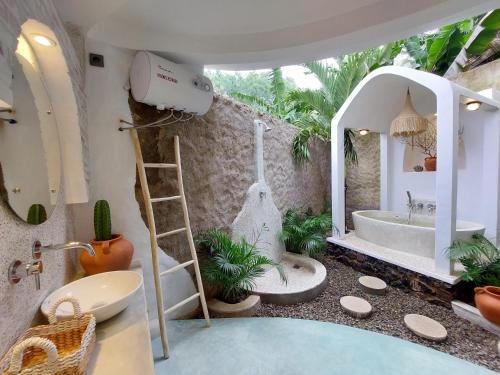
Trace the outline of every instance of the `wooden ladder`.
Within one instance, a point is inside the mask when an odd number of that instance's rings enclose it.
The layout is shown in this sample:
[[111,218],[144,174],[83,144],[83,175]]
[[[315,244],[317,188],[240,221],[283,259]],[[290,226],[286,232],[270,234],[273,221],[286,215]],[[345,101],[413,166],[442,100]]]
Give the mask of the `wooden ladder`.
[[[150,236],[152,260],[157,307],[160,332],[163,349],[164,358],[169,358],[169,347],[166,326],[166,315],[192,301],[199,297],[207,328],[211,325],[205,298],[198,260],[192,234],[183,184],[179,143],[179,136],[174,136],[175,164],[157,163],[144,163],[137,130],[131,128],[130,132],[133,140],[136,157],[136,162],[143,194]],[[169,308],[164,311],[163,294],[161,284],[161,277],[172,273],[191,265],[194,266],[196,280],[198,292]],[[158,239],[184,232],[186,233],[192,259],[186,262],[177,265],[160,273],[158,259]],[[166,197],[151,198],[146,173],[146,168],[152,168],[175,169],[177,173],[177,177],[178,195]],[[157,234],[153,208],[153,203],[165,202],[168,201],[180,201],[182,208],[184,219],[184,227]]]

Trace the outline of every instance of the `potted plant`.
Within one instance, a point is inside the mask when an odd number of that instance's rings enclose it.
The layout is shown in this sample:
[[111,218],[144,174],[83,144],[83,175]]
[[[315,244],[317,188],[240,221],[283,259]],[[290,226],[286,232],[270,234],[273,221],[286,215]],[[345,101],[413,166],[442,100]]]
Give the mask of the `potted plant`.
[[437,148],[437,137],[436,118],[433,114],[432,116],[427,116],[428,126],[426,131],[420,134],[413,137],[407,138],[402,138],[402,142],[410,146],[410,147],[419,149],[426,156],[424,159],[424,167],[426,171],[436,171],[437,161],[436,146]]
[[286,250],[290,252],[312,256],[326,249],[326,242],[324,237],[332,230],[333,225],[330,213],[323,213],[317,216],[314,215],[310,212],[302,213],[296,209],[289,209],[285,214],[283,221],[283,228],[280,237],[285,244]]
[[465,270],[462,275],[463,280],[472,283],[476,286],[474,290],[475,294],[474,299],[475,303],[481,314],[488,320],[496,324],[500,324],[500,249],[481,234],[474,234],[471,240],[465,241],[456,241],[449,249],[450,260],[459,261],[463,264]]
[[238,242],[233,242],[228,235],[217,229],[210,229],[197,236],[197,243],[201,249],[205,250],[208,255],[202,267],[202,276],[215,290],[215,298],[210,299],[207,303],[212,314],[225,317],[244,316],[252,316],[260,304],[260,296],[250,294],[255,287],[255,279],[264,275],[267,266],[276,267],[283,282],[287,282],[281,265],[264,256],[260,255],[256,246],[258,239],[252,245],[243,238]]
[[91,257],[87,252],[82,252],[80,258],[80,262],[87,275],[91,275],[99,273],[120,270],[124,270],[129,269],[134,250],[132,243],[127,240],[120,234],[112,234],[111,227],[111,216],[109,204],[106,200],[100,200],[95,203],[94,210],[94,221],[95,239],[90,242],[95,249],[96,255]]

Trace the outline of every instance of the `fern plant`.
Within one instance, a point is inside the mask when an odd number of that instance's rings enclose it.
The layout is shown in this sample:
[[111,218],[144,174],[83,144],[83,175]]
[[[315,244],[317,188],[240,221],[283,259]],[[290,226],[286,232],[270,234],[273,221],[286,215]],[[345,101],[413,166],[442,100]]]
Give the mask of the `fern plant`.
[[324,250],[326,247],[325,235],[332,230],[333,225],[330,213],[325,213],[315,216],[310,212],[303,213],[296,209],[289,209],[284,216],[282,232],[280,236],[281,240],[284,241],[287,251],[312,256],[317,253]]
[[500,249],[481,234],[474,234],[471,240],[465,241],[455,241],[452,246],[448,249],[448,253],[451,260],[461,262],[465,269],[462,275],[463,280],[471,282],[478,286],[490,285],[500,287]]
[[286,283],[286,278],[282,266],[268,258],[259,254],[256,246],[258,239],[252,244],[247,241],[243,238],[238,242],[233,242],[228,235],[217,229],[210,229],[197,236],[197,244],[202,248],[208,250],[209,256],[207,263],[202,267],[202,274],[204,279],[221,290],[221,299],[228,303],[237,303],[255,288],[255,279],[264,275],[266,271],[265,266],[271,266],[276,267],[280,275],[282,281]]

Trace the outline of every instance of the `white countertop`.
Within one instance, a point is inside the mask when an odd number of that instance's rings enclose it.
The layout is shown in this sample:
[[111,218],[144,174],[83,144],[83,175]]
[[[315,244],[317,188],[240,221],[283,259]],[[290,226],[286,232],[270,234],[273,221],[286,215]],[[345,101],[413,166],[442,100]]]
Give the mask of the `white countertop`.
[[[143,284],[135,294],[129,306],[122,312],[116,316],[96,326],[96,345],[87,369],[87,374],[100,375],[118,374],[123,375],[154,375],[154,369],[153,358],[146,305],[144,286]],[[141,266],[130,269],[142,274]]]

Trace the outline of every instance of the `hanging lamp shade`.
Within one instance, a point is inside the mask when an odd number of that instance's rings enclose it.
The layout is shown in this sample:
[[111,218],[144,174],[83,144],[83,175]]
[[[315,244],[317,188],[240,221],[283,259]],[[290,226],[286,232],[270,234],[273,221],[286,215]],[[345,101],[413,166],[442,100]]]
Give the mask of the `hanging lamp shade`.
[[402,110],[398,116],[392,121],[390,129],[390,135],[394,137],[412,137],[421,133],[427,130],[428,120],[423,117],[415,111],[411,99],[410,93],[408,88],[406,99],[404,106]]

